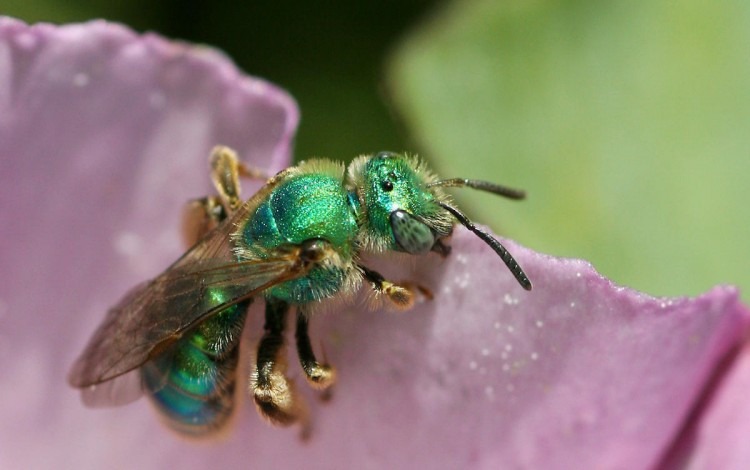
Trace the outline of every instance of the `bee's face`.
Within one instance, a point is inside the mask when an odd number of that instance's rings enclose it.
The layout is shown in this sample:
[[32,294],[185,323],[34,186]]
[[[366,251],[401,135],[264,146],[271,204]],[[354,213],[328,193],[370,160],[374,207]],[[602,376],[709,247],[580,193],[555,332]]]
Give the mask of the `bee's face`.
[[428,184],[435,178],[417,159],[394,153],[380,152],[363,162],[357,182],[357,191],[366,216],[368,235],[379,240],[376,244],[379,248],[406,252],[412,254],[422,254],[431,251],[438,240],[450,234],[453,224],[448,213],[439,206],[438,201],[444,201],[446,197],[439,188],[429,188]]
[[413,212],[424,205],[430,203],[435,197],[426,189],[424,180],[411,161],[402,156],[382,151],[370,159],[365,168],[365,183],[367,194],[367,199],[380,209],[389,213],[398,210]]

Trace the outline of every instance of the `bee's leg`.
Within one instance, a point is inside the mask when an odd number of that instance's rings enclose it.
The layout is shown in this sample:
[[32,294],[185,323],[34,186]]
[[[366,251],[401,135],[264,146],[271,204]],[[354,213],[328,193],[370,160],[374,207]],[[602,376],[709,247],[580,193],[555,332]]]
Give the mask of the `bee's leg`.
[[228,147],[218,146],[212,150],[210,158],[211,176],[214,185],[218,192],[223,205],[230,212],[236,209],[242,202],[240,197],[241,189],[239,178],[239,169],[240,163],[235,152]]
[[212,150],[210,158],[210,163],[212,171],[212,179],[217,190],[225,206],[230,212],[237,209],[242,202],[240,195],[241,187],[239,180],[240,177],[255,179],[268,180],[268,175],[261,170],[246,165],[238,159],[237,154],[230,148],[223,146],[217,146]]
[[210,159],[212,180],[219,194],[218,196],[211,196],[190,201],[186,205],[183,216],[183,237],[188,248],[193,245],[208,232],[229,216],[242,204],[240,177],[268,180],[267,175],[261,170],[249,167],[239,161],[235,152],[228,147],[218,146],[212,150]]
[[232,211],[240,205],[240,186],[237,167],[238,163],[237,158],[233,151],[225,147],[215,147],[212,152],[211,158],[212,180],[219,193],[219,196],[211,196],[192,200],[187,203],[183,212],[182,225],[183,238],[188,247],[198,242],[202,237],[230,215]]
[[285,320],[289,307],[287,303],[281,301],[268,299],[266,305],[265,332],[258,347],[257,358],[257,369],[251,378],[251,390],[257,407],[260,413],[274,424],[286,426],[298,421],[302,422],[304,431],[307,427],[307,409],[296,392],[294,385],[285,375],[287,365],[284,353],[284,345],[283,332],[285,325]]
[[398,308],[404,310],[410,309],[414,304],[416,292],[420,292],[427,300],[432,300],[434,296],[430,289],[412,281],[403,281],[399,283],[395,283],[387,280],[381,274],[362,265],[359,265],[366,279],[371,282],[376,292],[383,294]]
[[300,309],[297,314],[296,335],[297,351],[302,368],[305,373],[308,383],[314,388],[320,390],[326,390],[335,383],[336,375],[335,369],[327,363],[322,364],[318,362],[313,352],[308,332],[308,316],[306,312]]

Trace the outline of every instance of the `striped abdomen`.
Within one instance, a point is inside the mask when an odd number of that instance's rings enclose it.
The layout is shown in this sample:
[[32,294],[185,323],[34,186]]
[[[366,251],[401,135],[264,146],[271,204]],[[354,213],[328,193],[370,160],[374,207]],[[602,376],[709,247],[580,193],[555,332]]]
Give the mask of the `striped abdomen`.
[[145,390],[170,427],[184,434],[199,436],[219,429],[227,422],[233,412],[239,354],[239,346],[241,334],[250,301],[246,301],[220,312],[198,325],[167,351],[143,366],[141,373]]

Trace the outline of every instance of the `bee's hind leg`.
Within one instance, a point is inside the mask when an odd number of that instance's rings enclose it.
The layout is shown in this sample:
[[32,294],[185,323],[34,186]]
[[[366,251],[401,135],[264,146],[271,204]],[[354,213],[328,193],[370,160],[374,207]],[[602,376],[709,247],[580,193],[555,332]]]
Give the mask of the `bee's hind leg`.
[[183,213],[182,229],[184,241],[188,247],[193,245],[208,232],[233,213],[242,203],[240,177],[255,179],[268,180],[267,174],[261,170],[250,167],[240,161],[233,150],[224,146],[217,146],[212,150],[210,158],[211,178],[218,193],[217,195],[192,200],[187,203]]
[[212,179],[217,190],[224,203],[230,211],[236,210],[242,202],[240,195],[241,190],[240,177],[265,181],[270,178],[264,171],[247,165],[241,161],[233,150],[225,146],[217,146],[212,149],[210,159],[211,173]]
[[307,408],[296,391],[293,383],[285,375],[287,365],[284,350],[284,342],[283,333],[285,326],[285,320],[289,305],[281,301],[269,299],[266,304],[265,332],[258,347],[256,365],[256,369],[251,377],[250,386],[258,411],[273,424],[287,426],[299,421],[303,427],[303,436],[309,427]]
[[[311,343],[308,332],[308,316],[306,312],[300,309],[297,314],[296,335],[297,351],[301,366],[306,376],[308,383],[314,388],[323,391],[329,391],[330,387],[335,383],[336,375],[335,369],[330,364],[318,362],[312,349]],[[328,399],[329,395],[326,393],[323,397]]]

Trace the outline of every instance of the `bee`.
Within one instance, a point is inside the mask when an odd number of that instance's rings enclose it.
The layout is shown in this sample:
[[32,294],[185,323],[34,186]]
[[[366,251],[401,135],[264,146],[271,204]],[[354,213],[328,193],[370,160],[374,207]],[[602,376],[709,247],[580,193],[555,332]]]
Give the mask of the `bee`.
[[250,303],[261,298],[265,304],[264,331],[253,359],[249,390],[260,414],[275,425],[307,424],[307,409],[285,372],[287,366],[283,351],[287,312],[296,309],[296,347],[302,371],[311,387],[325,391],[335,383],[335,368],[315,357],[307,328],[317,306],[327,299],[350,296],[365,283],[387,302],[400,309],[409,308],[420,291],[429,296],[429,290],[411,282],[395,283],[362,263],[363,255],[399,252],[418,256],[433,252],[445,257],[451,252],[446,240],[459,222],[493,249],[525,290],[533,286],[520,266],[498,240],[477,226],[453,204],[443,188],[468,187],[515,199],[524,199],[524,192],[487,182],[467,179],[438,179],[415,157],[387,152],[357,157],[349,166],[323,159],[312,159],[279,172],[246,202],[240,196],[240,176],[260,177],[261,173],[243,165],[231,149],[217,146],[211,154],[211,175],[218,194],[189,204],[187,231],[192,247],[159,276],[132,289],[109,312],[68,374],[71,386],[81,389],[84,403],[94,406],[126,403],[145,393],[170,427],[186,435],[203,436],[224,428],[234,410],[240,358],[240,339]]

